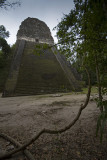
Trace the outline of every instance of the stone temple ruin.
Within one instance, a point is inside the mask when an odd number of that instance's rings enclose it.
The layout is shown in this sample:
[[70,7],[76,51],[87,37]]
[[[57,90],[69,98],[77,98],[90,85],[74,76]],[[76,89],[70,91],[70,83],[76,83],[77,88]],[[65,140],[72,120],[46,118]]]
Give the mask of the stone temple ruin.
[[42,21],[39,20],[35,18],[26,18],[21,24],[17,34],[16,48],[15,52],[11,66],[8,78],[6,82],[5,88],[3,94],[4,97],[9,96],[31,95],[40,94],[55,93],[62,92],[66,92],[74,90],[79,90],[80,88],[80,84],[78,80],[78,76],[74,70],[71,66],[69,62],[67,62],[64,56],[59,53],[55,47],[48,47],[47,49],[43,50],[43,54],[34,54],[33,52],[36,45],[39,44],[42,46],[43,44],[47,44],[50,46],[54,45],[54,41],[51,35],[50,30],[46,24]]
[[17,34],[17,40],[23,40],[32,42],[37,43],[46,43],[52,45],[54,44],[54,41],[51,35],[50,30],[46,24],[42,21],[39,20],[35,18],[27,18],[27,19],[23,21]]

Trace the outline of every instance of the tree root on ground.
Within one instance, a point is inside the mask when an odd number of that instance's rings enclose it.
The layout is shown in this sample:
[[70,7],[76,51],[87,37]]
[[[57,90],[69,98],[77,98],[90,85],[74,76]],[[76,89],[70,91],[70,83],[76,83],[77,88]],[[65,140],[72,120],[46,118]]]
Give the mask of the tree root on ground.
[[[22,145],[18,142],[9,136],[5,135],[7,134],[1,133],[0,132],[0,137],[1,137],[6,140],[13,144],[13,145],[17,147],[21,147]],[[30,160],[35,160],[32,154],[27,150],[27,149],[23,151],[26,157]]]

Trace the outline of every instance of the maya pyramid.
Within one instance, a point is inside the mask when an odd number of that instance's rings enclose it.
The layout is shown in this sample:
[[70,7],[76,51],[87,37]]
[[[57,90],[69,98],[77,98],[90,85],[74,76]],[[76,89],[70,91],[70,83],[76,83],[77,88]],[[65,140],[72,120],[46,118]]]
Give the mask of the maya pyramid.
[[77,73],[75,73],[74,69],[73,69],[68,61],[66,61],[65,57],[59,53],[55,47],[50,47],[44,50],[42,50],[42,54],[34,54],[34,50],[36,46],[40,45],[41,49],[44,44],[51,46],[55,45],[54,44],[54,41],[51,35],[49,27],[42,21],[41,21],[36,18],[29,18],[28,16],[28,18],[24,20],[21,24],[17,34],[16,48],[13,60],[11,66],[8,78],[6,82],[5,88],[3,94],[4,97],[11,96],[29,95],[44,94],[51,93],[66,92],[70,92],[74,90],[78,91],[79,89],[80,91],[80,84],[79,82]]

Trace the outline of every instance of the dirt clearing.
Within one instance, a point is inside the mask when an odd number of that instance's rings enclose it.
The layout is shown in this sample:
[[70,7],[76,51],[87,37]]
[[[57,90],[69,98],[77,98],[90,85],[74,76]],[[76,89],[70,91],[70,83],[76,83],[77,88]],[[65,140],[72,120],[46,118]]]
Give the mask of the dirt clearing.
[[[77,113],[81,104],[83,104],[85,99],[85,94],[79,95],[81,94],[75,95],[65,94],[55,94],[36,96],[11,97],[7,98],[0,98],[0,132],[9,135],[14,138],[19,142],[23,144],[34,135],[44,128],[53,129],[58,129],[63,127],[68,124],[73,120]],[[95,137],[96,127],[96,121],[99,114],[99,110],[96,106],[95,101],[90,101],[90,102],[86,109],[84,109],[78,122],[68,131],[62,134],[58,135],[53,135],[45,134],[40,137],[37,141],[28,147],[31,152],[35,158],[35,160],[107,160],[107,138],[105,134],[102,144],[100,144],[100,139]],[[10,150],[14,149],[14,146],[8,142],[0,138],[0,154],[6,151],[10,151]],[[10,159],[13,160],[25,160],[27,159],[20,153]]]

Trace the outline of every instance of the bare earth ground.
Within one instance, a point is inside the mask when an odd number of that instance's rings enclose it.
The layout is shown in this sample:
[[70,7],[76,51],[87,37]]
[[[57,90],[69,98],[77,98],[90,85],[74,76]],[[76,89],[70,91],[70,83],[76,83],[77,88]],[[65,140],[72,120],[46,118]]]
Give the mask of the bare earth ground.
[[[84,103],[85,95],[76,94],[72,95],[68,94],[62,94],[56,94],[37,96],[9,97],[11,98],[0,98],[0,132],[7,134],[14,138],[19,142],[23,144],[34,135],[38,133],[42,129],[44,128],[55,129],[61,128],[70,123],[76,115],[80,106],[80,104]],[[68,131],[60,135],[53,135],[45,134],[40,137],[37,141],[28,147],[31,152],[35,158],[35,160],[107,160],[107,138],[105,134],[101,145],[100,141],[98,136],[97,139],[95,135],[96,129],[96,121],[99,114],[99,110],[96,106],[95,101],[91,101],[87,107],[83,112],[78,122]],[[0,155],[6,151],[14,150],[14,146],[8,142],[0,138]],[[20,153],[9,160],[26,160],[26,158]]]

